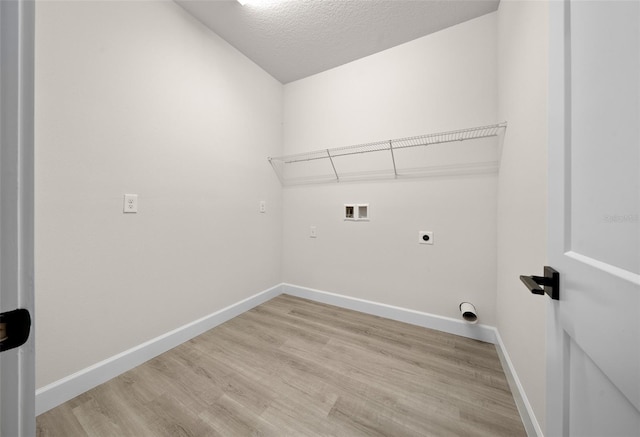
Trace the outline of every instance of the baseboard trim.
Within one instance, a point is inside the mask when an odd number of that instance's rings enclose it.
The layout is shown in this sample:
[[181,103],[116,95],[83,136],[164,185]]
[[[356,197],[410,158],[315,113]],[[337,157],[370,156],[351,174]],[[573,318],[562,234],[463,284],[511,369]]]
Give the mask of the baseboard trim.
[[436,330],[462,336],[495,344],[499,357],[528,436],[544,437],[542,431],[507,352],[498,330],[494,327],[480,324],[472,325],[462,321],[450,318],[319,290],[283,283],[270,288],[137,346],[36,390],[36,415],[41,414],[139,365],[237,316],[283,293],[311,300]]
[[213,313],[139,345],[36,390],[36,415],[41,414],[101,384],[171,349],[251,309],[281,294],[282,286],[277,285]]
[[505,373],[506,377],[528,437],[543,437],[543,433],[534,413],[531,405],[529,402],[523,387],[520,381],[501,337],[496,328],[496,347],[499,358]]
[[450,318],[389,305],[295,285],[284,283],[282,287],[282,292],[291,295],[311,300],[403,322],[495,344],[497,352],[526,431],[529,437],[543,437],[543,433],[512,363],[497,328],[486,325],[474,325],[458,320]]
[[282,292],[287,294],[349,309],[394,320],[462,336],[495,344],[496,340],[496,331],[494,327],[480,324],[470,324],[464,321],[432,314],[389,305],[319,290],[283,283]]

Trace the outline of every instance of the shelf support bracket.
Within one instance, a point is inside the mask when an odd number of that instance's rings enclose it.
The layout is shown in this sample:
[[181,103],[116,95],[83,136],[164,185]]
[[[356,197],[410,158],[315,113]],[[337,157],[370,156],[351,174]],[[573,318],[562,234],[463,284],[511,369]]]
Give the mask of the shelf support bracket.
[[398,175],[396,167],[395,158],[393,149],[392,140],[389,140],[389,144],[392,160],[394,172],[395,179]]
[[334,164],[333,159],[330,153],[330,149],[326,149],[327,154],[330,160],[330,162],[331,164],[336,177],[336,181],[339,182],[340,180]]

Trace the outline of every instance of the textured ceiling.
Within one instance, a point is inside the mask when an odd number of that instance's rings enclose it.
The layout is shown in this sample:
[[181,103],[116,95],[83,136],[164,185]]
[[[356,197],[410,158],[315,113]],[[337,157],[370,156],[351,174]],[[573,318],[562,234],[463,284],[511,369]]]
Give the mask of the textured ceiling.
[[372,54],[485,14],[497,10],[500,0],[258,0],[251,0],[243,6],[234,0],[174,0],[181,6],[283,84],[312,75]]

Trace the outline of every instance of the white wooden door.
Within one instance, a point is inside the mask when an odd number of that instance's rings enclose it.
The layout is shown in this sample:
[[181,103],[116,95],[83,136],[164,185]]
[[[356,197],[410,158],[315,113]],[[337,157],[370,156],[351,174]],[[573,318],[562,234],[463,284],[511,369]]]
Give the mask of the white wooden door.
[[549,264],[561,273],[560,301],[548,300],[547,436],[640,436],[640,64],[640,5],[638,1],[565,1],[550,2],[550,23],[549,228]]
[[[34,2],[22,0],[0,0],[0,312],[4,313],[21,309],[33,313],[33,131]],[[0,437],[35,436],[35,424],[34,340],[31,334],[25,345],[0,352]],[[3,322],[8,325],[0,343],[4,349],[15,337],[15,322],[7,323],[8,317],[3,313]]]

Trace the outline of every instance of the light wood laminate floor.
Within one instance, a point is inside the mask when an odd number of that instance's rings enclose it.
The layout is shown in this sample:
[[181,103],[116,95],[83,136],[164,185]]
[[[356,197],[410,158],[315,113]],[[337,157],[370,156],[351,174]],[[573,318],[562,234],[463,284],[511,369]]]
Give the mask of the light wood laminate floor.
[[498,357],[494,345],[289,296],[281,295],[38,417],[37,424],[38,436],[74,437],[79,436],[392,436],[526,436]]

